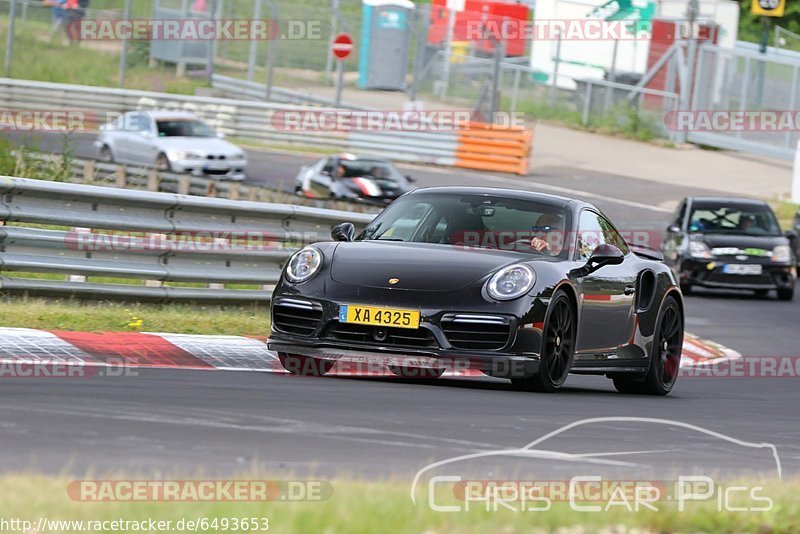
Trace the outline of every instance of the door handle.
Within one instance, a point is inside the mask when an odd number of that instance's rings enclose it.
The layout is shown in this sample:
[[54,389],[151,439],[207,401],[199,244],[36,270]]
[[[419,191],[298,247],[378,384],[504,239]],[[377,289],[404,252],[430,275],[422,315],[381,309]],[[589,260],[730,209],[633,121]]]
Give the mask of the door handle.
[[624,290],[624,295],[629,296],[634,294],[636,290],[635,291],[635,286],[626,286]]

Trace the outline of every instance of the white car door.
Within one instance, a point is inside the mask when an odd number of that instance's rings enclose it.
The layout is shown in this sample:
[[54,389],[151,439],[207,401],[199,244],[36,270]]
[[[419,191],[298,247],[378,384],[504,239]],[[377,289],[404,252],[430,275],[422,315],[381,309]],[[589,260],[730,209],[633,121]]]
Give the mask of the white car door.
[[138,115],[137,124],[138,128],[136,132],[132,132],[130,137],[131,157],[132,161],[139,164],[150,165],[154,164],[157,156],[157,152],[155,130],[155,124],[149,114],[143,112]]

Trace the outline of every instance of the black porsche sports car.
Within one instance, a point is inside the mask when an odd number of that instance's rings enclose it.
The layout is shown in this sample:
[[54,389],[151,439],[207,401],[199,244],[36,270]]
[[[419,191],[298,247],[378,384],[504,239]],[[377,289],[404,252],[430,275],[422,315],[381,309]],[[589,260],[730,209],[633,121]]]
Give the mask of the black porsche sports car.
[[673,273],[660,260],[660,252],[632,249],[598,208],[578,200],[522,191],[485,188],[439,187],[413,190],[390,205],[356,236],[353,224],[343,222],[332,230],[333,242],[321,242],[306,247],[291,257],[273,294],[270,349],[277,351],[285,369],[297,374],[324,374],[339,360],[382,359],[397,375],[438,376],[447,368],[466,365],[493,377],[508,378],[520,388],[550,392],[560,388],[570,373],[607,375],[621,392],[665,395],[673,388],[680,364],[684,327],[683,298]]
[[295,179],[295,193],[310,198],[354,200],[379,205],[387,205],[401,195],[411,190],[413,179],[400,173],[390,160],[377,156],[361,156],[345,153],[324,158],[309,166],[303,166]]
[[796,258],[792,243],[798,236],[793,229],[783,234],[771,207],[763,201],[743,198],[711,197],[688,197],[681,202],[667,231],[662,249],[667,265],[672,268],[679,280],[684,294],[696,287],[752,290],[764,297],[771,290],[776,290],[779,300],[793,300],[796,281]]

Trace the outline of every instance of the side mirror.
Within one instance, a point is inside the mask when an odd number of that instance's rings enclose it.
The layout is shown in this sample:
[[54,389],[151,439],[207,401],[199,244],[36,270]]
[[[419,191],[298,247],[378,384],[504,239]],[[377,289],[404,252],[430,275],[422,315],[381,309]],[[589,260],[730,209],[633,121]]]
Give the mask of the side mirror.
[[790,241],[794,241],[798,238],[798,234],[797,231],[793,230],[789,230],[785,232],[785,237],[787,237]]
[[674,234],[681,233],[681,229],[679,225],[676,224],[672,224],[667,227],[667,232],[670,233]]
[[336,241],[353,241],[355,234],[355,228],[353,224],[349,222],[343,222],[333,227],[331,233],[331,237]]
[[224,139],[226,136],[225,132],[219,131],[216,133],[216,137],[220,139]]
[[412,183],[416,183],[416,179],[409,175],[406,175],[405,177],[408,182],[414,184]]
[[142,137],[146,139],[151,139],[153,138],[153,134],[150,131],[144,130],[140,132],[141,137]]
[[569,274],[574,277],[582,277],[590,274],[605,266],[612,265],[620,265],[624,260],[624,255],[620,249],[614,245],[608,244],[600,244],[595,249],[585,265],[581,267],[572,270]]

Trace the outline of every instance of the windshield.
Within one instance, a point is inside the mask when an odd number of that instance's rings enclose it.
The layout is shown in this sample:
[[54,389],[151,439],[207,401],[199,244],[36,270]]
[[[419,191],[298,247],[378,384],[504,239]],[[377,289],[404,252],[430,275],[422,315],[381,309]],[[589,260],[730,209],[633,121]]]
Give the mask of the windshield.
[[771,209],[765,205],[729,205],[725,206],[700,204],[693,209],[689,225],[689,232],[762,236],[781,236],[779,225]]
[[157,120],[158,137],[213,137],[217,134],[205,123],[198,120]]
[[388,161],[363,159],[355,160],[348,160],[340,159],[335,172],[335,178],[352,178],[370,176],[378,180],[399,181],[404,181],[405,179],[395,167]]
[[[566,231],[570,224],[569,211],[556,205],[515,198],[489,197],[482,195],[452,195],[415,193],[401,198],[394,202],[363,231],[357,239],[428,243],[457,246],[515,251],[554,257],[566,256],[567,249],[564,245]],[[540,245],[532,246],[533,239],[539,240]]]

